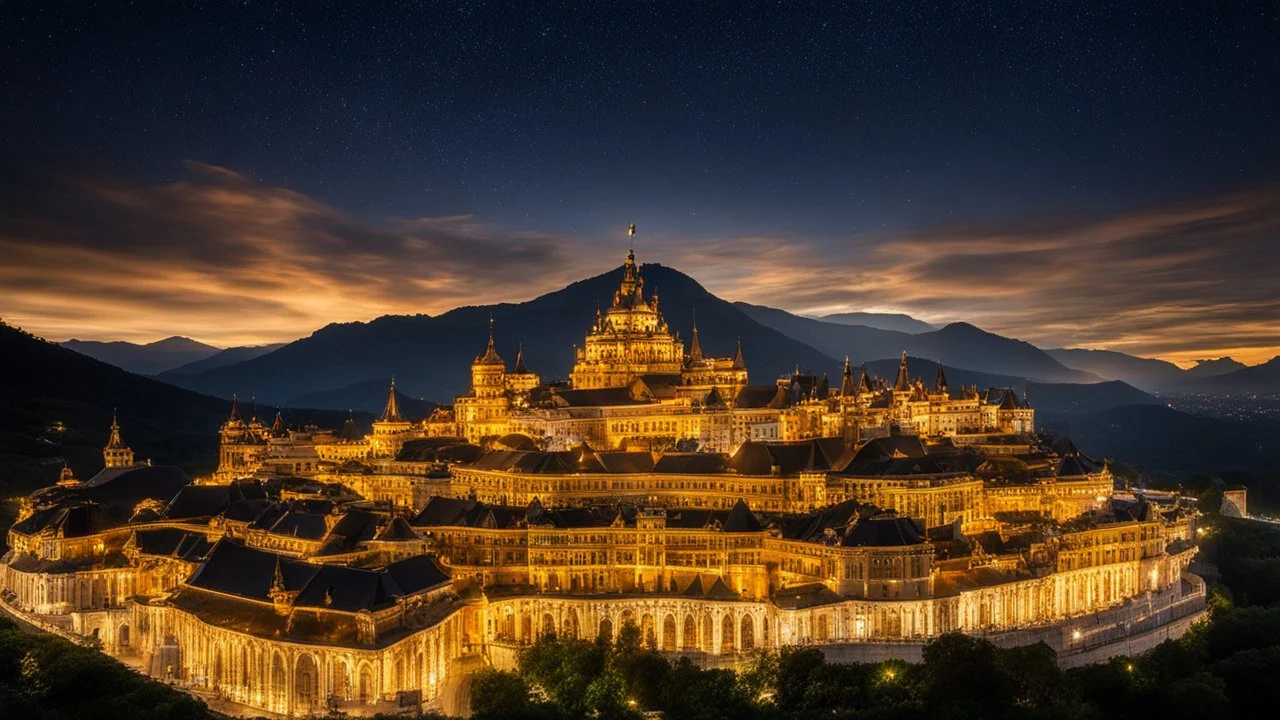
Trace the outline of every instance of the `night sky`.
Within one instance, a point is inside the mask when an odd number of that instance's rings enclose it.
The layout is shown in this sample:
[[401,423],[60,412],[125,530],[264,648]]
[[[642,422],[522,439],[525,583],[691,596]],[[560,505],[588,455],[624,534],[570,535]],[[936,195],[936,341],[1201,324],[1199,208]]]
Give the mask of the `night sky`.
[[1228,354],[1256,363],[1280,352],[1280,14],[1274,3],[913,3],[895,9],[880,3],[431,3],[369,9],[360,3],[171,3],[61,7],[52,3],[0,4],[0,148],[0,316],[46,337],[151,340],[177,333],[219,344],[288,340],[332,321],[365,320],[384,313],[441,312],[460,304],[522,300],[616,265],[625,251],[627,223],[637,223],[639,259],[678,267],[721,296],[813,314],[851,310],[901,311],[932,322],[964,320],[1045,346],[1103,347],[1179,361]]

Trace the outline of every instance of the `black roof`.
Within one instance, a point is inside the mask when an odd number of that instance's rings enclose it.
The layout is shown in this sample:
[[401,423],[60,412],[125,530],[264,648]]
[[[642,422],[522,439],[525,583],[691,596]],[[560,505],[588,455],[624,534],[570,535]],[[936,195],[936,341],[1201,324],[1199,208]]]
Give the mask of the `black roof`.
[[883,547],[903,546],[920,544],[925,541],[923,531],[911,518],[894,513],[886,512],[863,519],[856,524],[845,536],[842,544],[846,546],[860,546]]

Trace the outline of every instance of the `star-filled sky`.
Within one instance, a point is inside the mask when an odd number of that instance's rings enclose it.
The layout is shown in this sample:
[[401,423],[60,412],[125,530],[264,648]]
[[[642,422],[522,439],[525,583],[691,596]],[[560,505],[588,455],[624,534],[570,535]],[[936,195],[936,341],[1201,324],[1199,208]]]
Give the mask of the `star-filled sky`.
[[625,251],[625,225],[637,223],[639,259],[679,267],[721,296],[813,314],[858,310],[904,312],[934,323],[963,320],[1044,346],[1100,347],[1177,361],[1225,355],[1256,363],[1280,353],[1280,12],[1274,3],[860,3],[458,2],[404,4],[285,2],[3,4],[0,18],[0,317],[47,337],[147,341],[178,333],[222,345],[292,340],[332,321],[366,320],[386,313],[437,313],[462,304],[523,300],[615,266]]

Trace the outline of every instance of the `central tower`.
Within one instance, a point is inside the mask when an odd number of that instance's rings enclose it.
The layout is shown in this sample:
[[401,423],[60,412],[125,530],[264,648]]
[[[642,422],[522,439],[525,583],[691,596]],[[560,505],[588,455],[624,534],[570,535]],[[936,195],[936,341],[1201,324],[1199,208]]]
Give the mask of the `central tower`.
[[646,375],[680,375],[684,359],[684,346],[671,333],[659,310],[657,292],[649,299],[645,299],[643,275],[636,264],[633,250],[629,250],[623,268],[623,277],[619,288],[615,293],[612,305],[606,312],[597,311],[595,322],[586,337],[584,346],[576,350],[575,364],[570,376],[571,386],[575,389],[593,389],[628,386],[635,378]]

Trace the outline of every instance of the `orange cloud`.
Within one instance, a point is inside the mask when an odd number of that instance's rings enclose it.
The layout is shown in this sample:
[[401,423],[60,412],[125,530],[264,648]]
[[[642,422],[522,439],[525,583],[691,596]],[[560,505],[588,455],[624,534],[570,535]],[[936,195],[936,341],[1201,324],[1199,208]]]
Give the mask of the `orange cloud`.
[[[140,185],[97,178],[13,188],[0,223],[0,312],[6,320],[50,338],[151,340],[176,333],[223,345],[286,341],[332,322],[367,320],[383,314],[439,313],[460,305],[520,301],[616,265],[613,251],[583,238],[499,227],[471,215],[371,220],[355,217],[298,192],[259,183],[225,168],[189,162],[189,178],[167,184]],[[640,257],[683,269],[720,296],[812,314],[857,310],[905,312],[935,323],[963,320],[1041,345],[1106,348],[1181,362],[1229,354],[1249,363],[1280,355],[1280,254],[1272,249],[1280,235],[1280,189],[1267,188],[1198,202],[1189,202],[1099,217],[1030,221],[993,227],[969,226],[843,238],[749,236],[691,237],[646,233]]]

